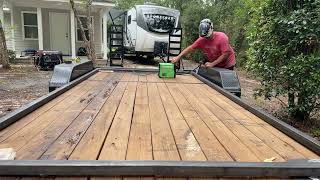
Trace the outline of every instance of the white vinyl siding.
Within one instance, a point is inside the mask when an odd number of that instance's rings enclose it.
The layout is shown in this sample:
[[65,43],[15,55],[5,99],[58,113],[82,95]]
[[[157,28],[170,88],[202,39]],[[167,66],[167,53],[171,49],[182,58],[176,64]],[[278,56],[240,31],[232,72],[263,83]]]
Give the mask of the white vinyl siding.
[[36,9],[34,8],[20,7],[14,7],[13,11],[14,13],[14,22],[15,42],[15,46],[17,55],[20,55],[21,51],[23,51],[27,49],[33,49],[37,50],[38,48],[38,41],[36,40],[29,40],[24,38],[23,31],[22,21],[22,17],[21,13],[24,11],[27,11],[36,12]]
[[11,24],[11,17],[10,13],[4,13],[4,20],[3,25],[4,23],[4,28],[6,40],[7,48],[11,50],[13,50],[12,41],[12,32],[11,32],[14,27]]
[[[22,18],[21,14],[23,11],[27,11],[36,12],[36,8],[20,7],[14,7],[13,11],[14,13],[14,19],[15,45],[17,55],[20,55],[21,51],[28,49],[33,49],[38,50],[38,41],[36,40],[23,39],[23,35]],[[51,50],[50,45],[50,23],[55,23],[53,22],[49,22],[49,12],[61,12],[68,13],[69,17],[70,17],[69,11],[67,10],[53,9],[44,8],[42,9],[43,17],[43,23],[44,49],[47,50]],[[100,18],[98,13],[93,13],[92,15],[94,19],[94,41],[97,55],[101,53],[101,29],[96,27],[100,27]],[[78,51],[79,47],[84,47],[84,46],[83,42],[80,42],[76,41],[76,52]],[[8,17],[7,21],[10,21],[9,15]]]

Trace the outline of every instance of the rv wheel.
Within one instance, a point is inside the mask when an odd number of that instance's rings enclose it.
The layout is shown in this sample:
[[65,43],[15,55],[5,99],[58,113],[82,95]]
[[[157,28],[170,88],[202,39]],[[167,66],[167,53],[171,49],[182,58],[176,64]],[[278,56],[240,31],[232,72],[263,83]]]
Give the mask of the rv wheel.
[[138,52],[136,52],[136,56],[135,60],[138,62],[144,57]]
[[147,56],[147,59],[150,63],[150,61],[154,61],[154,56]]

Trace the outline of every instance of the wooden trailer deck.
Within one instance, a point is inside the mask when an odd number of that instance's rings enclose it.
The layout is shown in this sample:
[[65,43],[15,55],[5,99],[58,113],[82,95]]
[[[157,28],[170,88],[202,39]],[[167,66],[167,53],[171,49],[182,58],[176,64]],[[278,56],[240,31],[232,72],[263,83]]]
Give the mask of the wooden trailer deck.
[[178,75],[176,79],[170,79],[166,80],[158,78],[156,73],[129,73],[101,71],[91,77],[0,132],[0,148],[12,147],[17,153],[17,160],[153,160],[216,161],[262,162],[269,158],[279,162],[295,159],[319,159],[317,155],[219,93],[191,75]]

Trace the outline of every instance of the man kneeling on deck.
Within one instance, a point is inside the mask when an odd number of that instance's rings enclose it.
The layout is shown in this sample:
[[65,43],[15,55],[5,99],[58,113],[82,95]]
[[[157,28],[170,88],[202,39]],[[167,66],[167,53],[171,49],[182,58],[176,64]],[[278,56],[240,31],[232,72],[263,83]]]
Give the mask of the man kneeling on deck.
[[209,62],[207,62],[203,65],[207,68],[218,67],[233,70],[236,63],[235,59],[235,55],[234,51],[229,43],[229,38],[225,33],[221,32],[214,32],[212,23],[209,19],[205,19],[200,22],[199,29],[199,33],[200,37],[191,45],[183,51],[176,57],[171,60],[172,64],[178,62],[184,56],[190,53],[196,49],[201,49],[207,57]]

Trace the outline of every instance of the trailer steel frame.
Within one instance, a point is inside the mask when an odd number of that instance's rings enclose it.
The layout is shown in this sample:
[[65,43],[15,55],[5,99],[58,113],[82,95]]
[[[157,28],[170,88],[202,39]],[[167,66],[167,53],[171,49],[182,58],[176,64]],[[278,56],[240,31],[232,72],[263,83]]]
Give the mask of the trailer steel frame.
[[[97,161],[49,160],[19,161],[0,161],[0,175],[3,176],[144,176],[167,177],[267,177],[280,178],[320,176],[320,160],[308,160],[281,162],[266,163],[256,162],[237,162],[185,161]],[[184,71],[179,74],[191,74],[201,81],[260,118],[311,150],[317,154],[320,154],[320,143],[306,134],[259,109],[251,106],[234,95],[228,92],[204,78],[194,72],[188,71]],[[156,69],[116,68],[98,68],[74,81],[54,91],[11,113],[4,117],[0,118],[0,131],[38,108],[92,76],[100,70],[104,70],[118,72],[118,71],[144,73],[148,72],[154,73],[159,71]]]
[[77,176],[102,176],[106,177],[123,176],[144,176],[167,177],[275,177],[280,178],[297,177],[302,178],[314,176],[319,176],[320,172],[320,163],[303,161],[299,162],[267,163],[245,163],[223,162],[175,161],[80,161],[62,160],[48,161],[37,160],[33,161],[0,161],[0,175],[11,176]]

